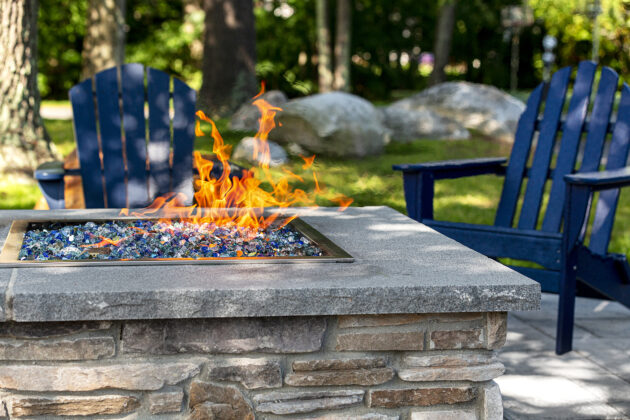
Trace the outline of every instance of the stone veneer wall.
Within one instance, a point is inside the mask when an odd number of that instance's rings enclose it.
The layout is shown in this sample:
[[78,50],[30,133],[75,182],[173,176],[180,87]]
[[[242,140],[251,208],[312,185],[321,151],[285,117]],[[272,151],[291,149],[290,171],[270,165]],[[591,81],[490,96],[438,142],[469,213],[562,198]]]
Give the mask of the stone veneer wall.
[[244,419],[471,420],[502,420],[501,392],[492,380],[505,371],[494,352],[505,343],[507,313],[422,314],[264,318],[196,319],[145,321],[0,324],[0,418],[74,416],[92,416],[100,418]]

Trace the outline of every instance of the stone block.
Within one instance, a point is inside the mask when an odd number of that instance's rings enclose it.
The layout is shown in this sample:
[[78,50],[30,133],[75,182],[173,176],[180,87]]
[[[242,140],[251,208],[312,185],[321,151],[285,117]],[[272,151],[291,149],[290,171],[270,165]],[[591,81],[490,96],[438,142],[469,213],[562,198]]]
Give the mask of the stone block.
[[181,411],[184,397],[183,390],[179,389],[175,390],[170,390],[151,393],[147,396],[149,411],[153,414],[173,413]]
[[326,327],[326,320],[322,317],[279,317],[275,318],[248,318],[142,321],[131,321],[124,324],[122,338],[123,353],[172,354],[189,352],[200,353],[243,353],[247,352],[290,353],[312,352],[320,349]]
[[347,407],[358,404],[363,401],[364,395],[364,390],[340,390],[338,391],[276,391],[257,395],[253,398],[255,406],[257,412],[266,413],[271,413],[281,415],[306,413],[318,410],[332,410]]
[[476,396],[476,389],[471,387],[464,386],[460,387],[439,387],[423,388],[401,389],[380,389],[368,391],[368,407],[394,408],[412,406],[430,406],[442,404],[454,404],[472,401]]
[[424,346],[424,332],[383,332],[381,333],[350,333],[340,334],[337,336],[336,351],[414,351],[423,350]]
[[286,375],[285,383],[292,386],[329,386],[352,385],[360,385],[365,386],[382,384],[392,379],[394,375],[394,370],[390,368],[377,368],[373,369],[339,370],[291,373]]
[[503,413],[503,407],[502,398],[499,386],[496,382],[492,381],[481,388],[479,392],[479,396],[481,407],[481,420],[501,420],[504,418]]
[[0,366],[0,388],[16,390],[45,392],[52,391],[71,391],[75,392],[105,389],[147,390],[157,390],[166,385],[174,385],[200,373],[200,364],[191,362],[153,363],[128,363],[110,364],[97,366],[93,365],[64,364],[58,365],[39,365],[35,368],[31,365],[10,365]]
[[0,360],[31,361],[39,360],[44,361],[57,360],[61,361],[82,360],[93,360],[113,357],[115,354],[115,343],[113,337],[107,336],[105,337],[90,337],[44,340],[6,339],[0,339]]
[[430,349],[434,350],[457,349],[478,349],[484,347],[483,334],[483,330],[475,328],[475,329],[444,331],[445,330],[436,331],[432,331],[430,335]]
[[487,348],[490,349],[499,349],[505,345],[507,334],[507,312],[490,312],[486,314],[486,326]]
[[457,353],[443,354],[409,355],[402,358],[403,365],[409,367],[451,367],[466,366],[491,363],[497,360],[495,352],[481,351],[462,351]]
[[339,316],[338,321],[338,327],[343,329],[348,328],[367,327],[394,326],[411,324],[431,320],[442,322],[464,321],[477,320],[482,319],[482,313],[473,312],[469,313],[443,313],[421,314],[394,314],[372,315],[353,315]]
[[243,395],[237,388],[230,386],[219,386],[202,381],[194,380],[191,384],[189,390],[189,406],[191,413],[189,417],[190,420],[200,420],[204,419],[213,420],[254,420],[254,414],[250,405],[245,399]]
[[129,413],[140,406],[140,402],[136,397],[123,395],[107,395],[85,396],[74,395],[72,396],[53,396],[49,397],[39,396],[11,396],[9,400],[9,412],[11,416],[19,417],[26,416],[79,416],[102,415],[109,415]]
[[340,413],[336,414],[330,414],[322,416],[314,417],[309,417],[304,420],[399,420],[401,416],[395,415],[388,415],[376,413],[356,414],[343,414]]
[[366,357],[362,358],[342,359],[320,359],[295,361],[291,364],[294,371],[307,371],[330,370],[341,370],[364,369],[379,368],[386,367],[386,359],[382,357]]
[[99,321],[97,322],[30,322],[20,323],[8,322],[0,324],[0,338],[20,338],[25,339],[58,337],[81,333],[82,332],[104,330],[111,328],[112,323],[108,321]]
[[455,409],[453,410],[425,411],[421,412],[412,412],[410,419],[413,420],[478,420],[475,410],[471,409]]
[[208,378],[215,381],[227,381],[238,382],[247,389],[272,388],[282,387],[282,375],[280,363],[276,360],[245,358],[232,358],[220,361],[213,361],[208,364]]
[[447,367],[420,367],[416,368],[400,369],[398,373],[399,378],[405,381],[413,381],[417,382],[432,381],[459,381],[464,380],[476,382],[481,382],[493,379],[501,375],[505,372],[505,368],[503,364],[499,362],[469,366]]

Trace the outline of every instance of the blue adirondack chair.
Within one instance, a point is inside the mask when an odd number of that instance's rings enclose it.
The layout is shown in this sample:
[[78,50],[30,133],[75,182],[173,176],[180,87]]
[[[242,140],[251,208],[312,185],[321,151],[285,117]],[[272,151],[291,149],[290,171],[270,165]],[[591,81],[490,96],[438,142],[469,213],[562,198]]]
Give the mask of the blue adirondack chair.
[[[559,293],[559,301],[556,352],[562,354],[572,350],[575,295],[602,297],[615,300],[630,308],[630,267],[625,255],[609,253],[608,249],[620,188],[630,184],[630,169],[627,165],[630,146],[630,89],[626,83],[622,84],[616,116],[613,109],[619,80],[618,76],[611,68],[602,68],[595,98],[589,106],[597,65],[586,60],[578,65],[571,98],[567,98],[572,72],[571,67],[563,68],[554,74],[548,86],[541,84],[532,92],[519,121],[509,162],[503,158],[472,159],[416,164],[395,165],[393,169],[403,171],[403,182],[408,215],[471,248],[492,258],[503,257],[534,262],[545,268],[511,267],[539,282],[543,291]],[[505,177],[494,225],[477,225],[433,220],[434,181],[483,174],[493,174]],[[525,177],[527,179],[520,214],[516,223],[515,216]],[[549,200],[545,209],[541,209],[545,186],[550,186]],[[595,213],[589,228],[591,209]],[[566,99],[569,108],[563,115]],[[578,163],[581,149],[583,157]]]
[[[80,166],[80,170],[64,170],[62,162],[45,163],[36,170],[35,176],[51,209],[65,208],[63,175],[81,175],[86,208],[143,207],[160,195],[170,192],[181,192],[191,199],[193,194],[193,170],[192,157],[195,134],[194,129],[196,92],[177,78],[171,78],[164,72],[134,63],[104,70],[74,86],[69,93],[74,119],[74,129]],[[145,102],[148,102],[148,134],[145,118]]]

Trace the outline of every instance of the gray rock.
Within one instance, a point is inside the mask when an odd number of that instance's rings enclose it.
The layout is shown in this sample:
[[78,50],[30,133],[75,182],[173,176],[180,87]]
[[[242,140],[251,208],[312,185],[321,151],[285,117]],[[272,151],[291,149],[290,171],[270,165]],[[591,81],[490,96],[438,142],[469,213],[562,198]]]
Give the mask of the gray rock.
[[282,415],[290,414],[305,413],[323,409],[333,409],[346,407],[357,404],[363,401],[364,391],[360,390],[341,390],[337,391],[281,391],[255,395],[253,398],[257,412],[270,413]]
[[179,389],[176,390],[155,392],[148,395],[147,398],[151,414],[155,414],[172,413],[181,411],[184,397],[183,390]]
[[357,414],[344,414],[339,413],[335,414],[332,414],[315,417],[310,417],[304,420],[399,420],[401,416],[395,415],[388,415],[375,413]]
[[110,328],[113,323],[106,321],[100,322],[67,322],[43,323],[39,322],[15,323],[10,322],[6,323],[0,323],[0,338],[25,338],[25,339],[58,337],[92,331],[105,330]]
[[412,412],[410,420],[479,420],[475,409],[446,409],[448,410],[428,411],[422,411]]
[[354,333],[340,334],[337,336],[336,351],[416,351],[423,350],[424,342],[424,332],[418,331],[411,331],[407,332],[384,332]]
[[475,382],[479,382],[488,381],[500,376],[505,372],[505,368],[503,364],[499,362],[488,364],[483,364],[471,366],[449,367],[420,367],[416,368],[400,369],[398,373],[399,378],[405,381],[419,382],[436,381],[458,381],[463,380]]
[[[261,114],[257,107],[253,105],[253,101],[249,101],[239,107],[230,120],[230,128],[235,131],[246,131],[256,132],[259,127],[258,119],[260,118]],[[272,90],[263,94],[258,98],[263,99],[273,106],[280,107],[288,101],[287,96],[282,92],[278,90]]]
[[503,405],[501,392],[497,383],[493,381],[488,384],[484,385],[480,391],[481,409],[481,420],[501,420],[504,418],[503,413]]
[[208,365],[208,379],[216,381],[226,381],[239,382],[247,389],[274,388],[282,387],[282,375],[280,363],[276,360],[245,358],[231,358],[225,360],[211,361]]
[[524,103],[492,86],[463,82],[447,82],[432,87],[407,98],[393,103],[389,108],[399,108],[418,111],[427,109],[457,121],[468,129],[474,129],[485,135],[507,141],[512,141],[518,120],[525,108]]
[[37,396],[33,395],[23,396],[16,396],[14,395],[8,398],[9,402],[9,411],[11,415],[16,417],[31,416],[56,416],[79,416],[102,415],[123,414],[132,411],[140,406],[140,402],[136,397],[123,395],[69,396]]
[[174,385],[200,373],[200,364],[188,362],[160,363],[133,363],[125,362],[118,364],[91,366],[74,364],[50,365],[38,365],[35,373],[32,365],[8,365],[0,366],[0,388],[42,392],[55,391],[69,391],[73,392],[90,391],[110,388],[132,390],[157,390],[166,385]]
[[414,140],[426,138],[431,139],[467,139],[471,136],[467,129],[454,119],[441,115],[429,109],[412,110],[394,106],[379,109],[383,117],[383,123],[391,132],[392,141],[403,142],[409,142]]
[[62,361],[79,360],[92,360],[113,357],[115,353],[115,343],[113,337],[108,336],[104,337],[92,337],[74,338],[50,340],[28,340],[18,339],[0,340],[0,360],[32,361],[39,360],[58,360]]
[[404,366],[411,367],[458,367],[485,364],[493,363],[497,360],[495,352],[477,351],[461,351],[456,353],[442,354],[412,355],[405,356],[402,360]]
[[391,380],[394,376],[394,370],[390,368],[376,368],[372,369],[338,370],[308,372],[298,372],[286,374],[285,383],[292,386],[327,386],[358,385],[365,386],[382,384]]
[[[288,162],[287,152],[278,144],[272,141],[263,141],[257,138],[251,137],[245,137],[236,146],[231,156],[234,161],[245,161],[252,164],[259,165],[264,163],[268,163],[270,167],[280,166]],[[269,156],[267,160],[266,154],[260,150],[265,146],[269,148]],[[254,157],[254,152],[255,146],[257,149],[256,157]]]
[[297,372],[303,372],[327,370],[343,370],[362,369],[381,368],[386,367],[386,359],[382,357],[366,357],[362,358],[342,359],[319,359],[311,360],[293,361],[292,366],[293,370]]
[[293,100],[286,104],[283,111],[277,114],[279,125],[270,133],[271,139],[283,143],[295,143],[312,153],[338,157],[361,157],[381,154],[385,145],[389,142],[389,131],[382,124],[380,115],[374,106],[369,102],[357,96],[340,92],[330,92]]
[[321,347],[327,321],[322,317],[278,317],[276,318],[242,318],[220,319],[145,321],[131,321],[126,323],[123,330],[122,341],[123,353],[170,354],[189,352],[210,353],[241,353],[258,351],[269,353],[296,353],[318,351]]

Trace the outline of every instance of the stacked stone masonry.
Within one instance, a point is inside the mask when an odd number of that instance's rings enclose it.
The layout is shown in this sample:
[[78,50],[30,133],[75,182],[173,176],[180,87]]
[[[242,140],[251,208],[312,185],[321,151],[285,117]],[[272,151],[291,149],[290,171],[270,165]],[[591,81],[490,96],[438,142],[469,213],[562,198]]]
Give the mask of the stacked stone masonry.
[[503,418],[500,392],[493,380],[505,371],[495,355],[506,339],[506,312],[481,313],[376,315],[308,317],[246,318],[50,323],[0,323],[0,418],[128,418],[239,420],[243,419],[378,420],[498,420]]

